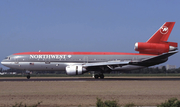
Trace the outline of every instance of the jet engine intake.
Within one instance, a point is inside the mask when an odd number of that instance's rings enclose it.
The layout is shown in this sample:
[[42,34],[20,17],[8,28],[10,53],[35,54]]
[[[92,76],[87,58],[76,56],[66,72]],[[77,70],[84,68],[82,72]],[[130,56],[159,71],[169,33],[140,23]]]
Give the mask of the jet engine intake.
[[71,66],[67,66],[66,69],[66,74],[69,75],[80,75],[82,74],[87,70],[81,66],[83,65],[69,65]]

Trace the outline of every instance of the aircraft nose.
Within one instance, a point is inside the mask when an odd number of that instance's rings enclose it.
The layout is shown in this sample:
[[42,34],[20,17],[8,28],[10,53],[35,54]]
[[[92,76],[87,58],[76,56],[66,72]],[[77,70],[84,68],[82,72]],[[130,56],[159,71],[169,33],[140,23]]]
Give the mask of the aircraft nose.
[[2,60],[1,63],[2,65],[6,66],[7,65],[7,61],[6,60]]
[[1,63],[3,66],[5,64],[4,60],[2,60]]

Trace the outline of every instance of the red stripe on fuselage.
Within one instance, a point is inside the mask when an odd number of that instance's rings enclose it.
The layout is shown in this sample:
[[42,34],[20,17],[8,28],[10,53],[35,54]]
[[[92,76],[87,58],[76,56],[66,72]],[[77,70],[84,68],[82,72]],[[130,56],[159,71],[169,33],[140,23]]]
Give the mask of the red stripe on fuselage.
[[146,54],[132,53],[127,53],[113,52],[25,52],[21,53],[16,53],[12,55],[144,55],[157,56],[155,55],[150,54]]

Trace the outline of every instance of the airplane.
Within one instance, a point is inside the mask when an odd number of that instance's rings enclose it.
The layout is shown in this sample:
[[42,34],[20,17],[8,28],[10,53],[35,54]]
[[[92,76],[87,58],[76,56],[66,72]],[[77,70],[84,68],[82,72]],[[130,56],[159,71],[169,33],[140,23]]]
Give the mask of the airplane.
[[96,79],[101,78],[99,79],[104,79],[104,73],[109,73],[112,71],[124,71],[144,68],[147,67],[152,66],[166,62],[168,59],[168,57],[178,52],[178,43],[174,42],[169,42],[167,41],[172,30],[174,26],[175,22],[165,22],[150,38],[147,42],[139,42],[135,43],[135,48],[134,46],[135,51],[137,51],[140,53],[132,53],[110,52],[30,52],[16,53],[8,56],[3,60],[2,60],[1,64],[10,68],[17,69],[26,70],[27,75],[27,79],[30,79],[30,71],[51,71],[49,70],[58,71],[66,71],[67,76],[68,75],[80,75],[90,71],[94,71],[95,73],[94,79],[95,78]]

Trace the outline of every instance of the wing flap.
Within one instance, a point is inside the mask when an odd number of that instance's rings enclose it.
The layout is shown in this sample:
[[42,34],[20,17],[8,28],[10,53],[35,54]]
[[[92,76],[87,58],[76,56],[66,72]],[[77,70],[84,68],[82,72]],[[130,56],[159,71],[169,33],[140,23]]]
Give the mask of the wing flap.
[[170,56],[178,52],[179,51],[172,51],[170,52],[164,53],[160,55],[146,59],[141,60],[141,62],[154,61],[155,61],[168,58]]
[[87,63],[83,65],[83,67],[87,67],[100,66],[107,66],[110,65],[108,66],[113,65],[120,65],[121,66],[130,64],[129,63],[129,61],[122,61],[124,62],[118,61],[108,61],[110,62],[105,62],[91,63]]
[[173,51],[165,53],[164,53],[160,55],[151,57],[149,58],[143,59],[139,61],[130,62],[129,64],[133,65],[146,66],[146,67],[156,65],[167,61],[169,56],[170,56],[178,52],[179,51]]

